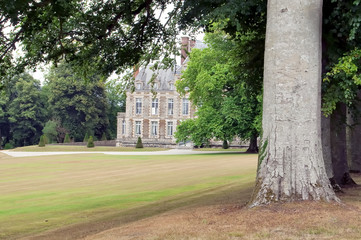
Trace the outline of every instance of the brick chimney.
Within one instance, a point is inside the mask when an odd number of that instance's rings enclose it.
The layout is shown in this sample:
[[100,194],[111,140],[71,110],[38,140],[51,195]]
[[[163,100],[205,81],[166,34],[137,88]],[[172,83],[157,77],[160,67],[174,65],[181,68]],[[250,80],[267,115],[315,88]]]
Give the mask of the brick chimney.
[[189,37],[182,37],[181,40],[181,65],[183,65],[184,61],[187,57],[189,50]]
[[136,77],[139,73],[139,67],[135,65],[134,67],[133,65],[133,77],[136,78]]

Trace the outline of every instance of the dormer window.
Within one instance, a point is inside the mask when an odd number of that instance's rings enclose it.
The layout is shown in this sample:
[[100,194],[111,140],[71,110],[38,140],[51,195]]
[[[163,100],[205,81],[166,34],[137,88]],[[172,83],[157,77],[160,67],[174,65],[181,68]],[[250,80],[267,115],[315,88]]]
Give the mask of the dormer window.
[[170,90],[174,90],[174,85],[175,84],[171,83],[169,85]]
[[155,90],[159,89],[158,88],[158,83],[154,83],[153,88]]
[[142,85],[141,83],[136,83],[136,89],[139,90],[141,89]]

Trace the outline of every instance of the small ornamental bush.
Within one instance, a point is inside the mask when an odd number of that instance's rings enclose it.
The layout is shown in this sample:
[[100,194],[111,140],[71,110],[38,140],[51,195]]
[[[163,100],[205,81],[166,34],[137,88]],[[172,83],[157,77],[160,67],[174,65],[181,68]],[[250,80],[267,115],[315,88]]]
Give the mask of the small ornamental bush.
[[70,137],[68,133],[67,132],[64,139],[64,143],[70,143]]
[[228,149],[229,147],[227,140],[224,140],[222,146],[223,149]]
[[142,141],[140,137],[139,136],[136,144],[136,148],[143,148],[143,146]]
[[39,145],[37,146],[41,147],[45,147],[45,139],[44,135],[41,135],[39,143]]
[[6,143],[4,147],[5,150],[9,149],[13,149],[14,148],[13,144],[10,143]]
[[101,139],[101,141],[106,141],[107,139],[106,134],[103,132]]
[[88,142],[89,138],[88,133],[86,133],[84,137],[83,142]]
[[89,148],[93,148],[94,146],[93,136],[90,136],[88,139],[87,147]]
[[[43,135],[42,135],[44,139],[44,144],[46,144],[44,145],[49,144],[49,139],[45,134]],[[40,145],[40,142],[39,143]]]

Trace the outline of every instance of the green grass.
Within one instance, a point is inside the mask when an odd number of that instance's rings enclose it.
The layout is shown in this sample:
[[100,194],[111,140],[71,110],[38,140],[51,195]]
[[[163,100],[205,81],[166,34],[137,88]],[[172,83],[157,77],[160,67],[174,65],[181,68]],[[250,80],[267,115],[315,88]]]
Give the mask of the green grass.
[[128,152],[133,151],[137,152],[148,151],[163,151],[168,150],[170,149],[160,148],[150,148],[152,147],[144,148],[137,148],[139,149],[132,147],[114,147],[100,146],[96,146],[93,148],[87,148],[87,146],[80,146],[58,145],[47,145],[44,147],[40,147],[37,145],[32,145],[34,146],[19,147],[11,150],[9,151],[30,152],[52,152],[56,151],[85,152],[92,152],[99,151],[104,152],[108,151],[121,152]]
[[[121,219],[125,216],[131,215],[135,218],[141,218],[155,213],[169,202],[178,202],[177,207],[183,206],[188,200],[195,204],[205,204],[204,200],[195,200],[202,196],[237,185],[243,184],[248,186],[254,181],[256,165],[256,155],[220,154],[156,156],[111,156],[99,154],[90,154],[17,158],[12,158],[0,153],[0,164],[2,171],[0,175],[0,239],[10,239],[56,229],[74,224],[86,224],[105,218],[117,218]],[[136,210],[143,207],[142,211]]]

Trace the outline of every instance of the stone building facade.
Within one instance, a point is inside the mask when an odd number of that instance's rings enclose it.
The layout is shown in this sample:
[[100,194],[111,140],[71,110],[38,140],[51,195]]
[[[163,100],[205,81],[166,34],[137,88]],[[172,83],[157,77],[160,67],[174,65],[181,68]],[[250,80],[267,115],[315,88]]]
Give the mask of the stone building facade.
[[[195,111],[190,102],[187,95],[182,96],[176,91],[175,82],[180,78],[181,70],[185,68],[187,61],[187,53],[194,47],[202,48],[206,46],[201,42],[189,40],[187,37],[182,37],[181,65],[171,69],[152,71],[150,67],[142,68],[135,72],[135,92],[127,91],[126,104],[126,113],[118,113],[117,126],[117,146],[135,146],[138,137],[142,138],[143,145],[147,146],[164,147],[177,147],[174,135],[177,126],[183,120],[193,118]],[[152,78],[154,78],[153,83],[150,83]]]

